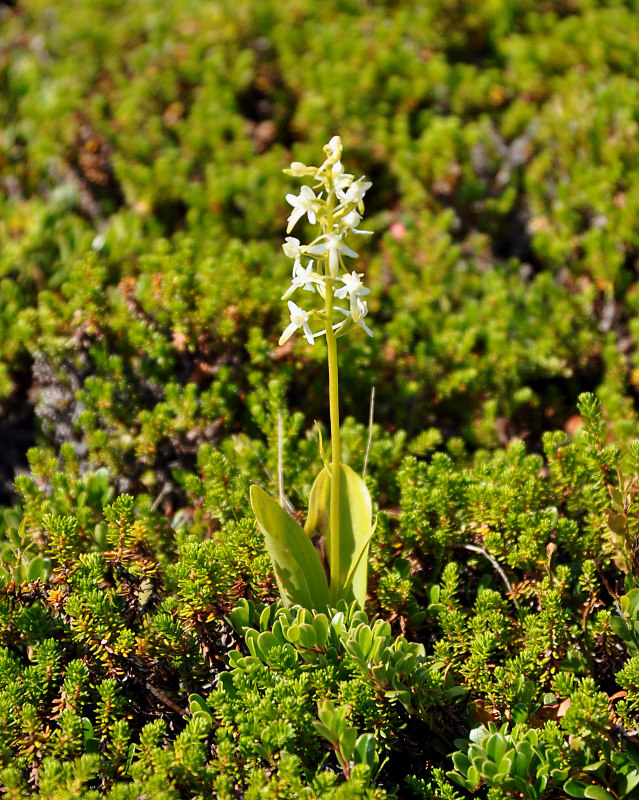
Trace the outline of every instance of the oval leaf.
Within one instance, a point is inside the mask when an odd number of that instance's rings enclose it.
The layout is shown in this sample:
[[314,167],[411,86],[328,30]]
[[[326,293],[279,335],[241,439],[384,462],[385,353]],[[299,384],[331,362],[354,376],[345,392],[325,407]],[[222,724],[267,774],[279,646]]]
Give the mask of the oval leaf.
[[[360,476],[346,465],[342,464],[340,486],[340,544],[339,563],[340,567],[339,584],[341,588],[339,598],[350,602],[356,599],[361,608],[365,604],[367,584],[368,562],[367,556],[368,548],[373,529],[372,522],[372,502],[366,485]],[[330,534],[330,509],[331,475],[325,467],[315,480],[310,494],[308,519],[305,528],[307,535],[312,538],[319,536],[323,538],[329,562],[331,549]]]
[[291,516],[272,498],[260,487],[253,485],[250,490],[251,504],[260,529],[264,537],[267,550],[271,560],[282,599],[286,605],[300,605],[308,609],[325,610],[328,605],[328,583],[318,555],[305,532]]

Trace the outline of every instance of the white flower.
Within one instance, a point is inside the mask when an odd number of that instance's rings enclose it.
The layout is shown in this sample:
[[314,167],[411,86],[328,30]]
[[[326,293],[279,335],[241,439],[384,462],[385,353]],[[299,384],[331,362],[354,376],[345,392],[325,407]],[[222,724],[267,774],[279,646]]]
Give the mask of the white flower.
[[367,181],[362,177],[350,185],[346,191],[338,191],[337,193],[341,200],[346,204],[357,204],[361,212],[362,210],[363,198],[366,192],[372,185],[371,181]]
[[329,273],[333,278],[337,278],[339,267],[339,253],[347,256],[357,258],[359,255],[344,243],[341,236],[337,234],[325,234],[323,237],[324,241],[319,242],[306,249],[307,254],[320,255],[328,254]]
[[[368,307],[366,302],[357,297],[356,299],[357,307],[356,316],[345,310],[340,307],[334,307],[334,310],[339,311],[347,317],[352,317],[353,321],[365,331],[368,335],[372,337],[373,333],[363,321],[368,313]],[[350,320],[346,319],[332,326],[334,330],[338,331],[346,325]],[[326,332],[323,331],[315,335],[318,336]]]
[[344,299],[348,293],[350,300],[350,312],[355,322],[358,322],[362,314],[360,297],[368,295],[371,291],[363,285],[360,279],[363,274],[354,271],[349,275],[340,277],[344,284],[344,286],[335,291],[335,298]]
[[285,242],[282,246],[284,252],[287,257],[297,259],[302,255],[303,249],[301,246],[300,240],[294,237],[286,236]]
[[331,163],[337,162],[341,159],[342,151],[342,144],[340,136],[337,135],[332,137],[328,144],[323,148],[328,158],[326,159]]
[[278,343],[281,346],[289,339],[298,328],[303,328],[304,333],[309,344],[314,344],[314,337],[309,324],[309,313],[300,308],[293,302],[289,300],[288,304],[291,322],[284,331],[281,336]]
[[351,233],[362,235],[371,235],[374,232],[358,229],[355,226],[361,221],[362,217],[357,211],[353,210],[342,218],[341,222]]
[[296,260],[294,268],[292,283],[281,299],[287,300],[296,289],[300,288],[314,293],[315,289],[314,284],[323,284],[324,277],[313,271],[313,261],[305,269],[300,262]]
[[357,298],[357,304],[359,313],[357,318],[353,317],[359,327],[360,326],[369,336],[373,337],[373,333],[371,329],[364,323],[364,319],[368,313],[368,307],[366,301],[362,301],[358,296]]
[[308,167],[301,162],[295,161],[291,163],[290,168],[287,173],[295,177],[305,177],[308,173]]
[[286,194],[286,200],[294,209],[288,218],[288,222],[287,233],[289,233],[300,218],[307,214],[310,224],[316,224],[316,218],[314,204],[318,199],[311,188],[308,186],[302,186],[299,196],[291,194]]
[[337,161],[332,167],[332,182],[338,196],[343,193],[352,184],[354,176],[351,174],[345,173],[341,161]]

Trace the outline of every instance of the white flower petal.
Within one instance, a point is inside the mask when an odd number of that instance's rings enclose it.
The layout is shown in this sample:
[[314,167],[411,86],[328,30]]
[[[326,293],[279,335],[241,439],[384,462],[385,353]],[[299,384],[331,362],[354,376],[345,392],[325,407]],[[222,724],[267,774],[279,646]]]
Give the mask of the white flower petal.
[[341,253],[350,257],[358,258],[358,253],[353,250],[342,242],[341,241],[339,249]]
[[309,344],[313,345],[314,343],[314,337],[309,325],[307,321],[303,325],[303,327],[304,333]]
[[294,323],[290,323],[284,331],[281,336],[278,342],[280,346],[286,343],[297,329],[297,327]]
[[295,225],[304,214],[305,213],[304,209],[296,208],[291,214],[288,218],[287,234],[291,231]]
[[327,241],[323,241],[309,247],[305,250],[308,254],[317,255],[324,255],[328,251],[329,245]]
[[301,255],[300,240],[296,238],[291,236],[287,236],[285,242],[282,246],[284,252],[287,257],[297,259]]
[[340,135],[334,135],[323,149],[329,159],[333,162],[339,161],[342,154],[343,148]]

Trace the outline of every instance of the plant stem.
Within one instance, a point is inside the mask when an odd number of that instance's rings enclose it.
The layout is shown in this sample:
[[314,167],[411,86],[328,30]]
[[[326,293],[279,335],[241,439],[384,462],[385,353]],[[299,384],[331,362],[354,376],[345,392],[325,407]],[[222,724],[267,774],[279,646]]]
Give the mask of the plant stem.
[[329,393],[329,402],[331,437],[331,455],[332,459],[331,470],[330,523],[330,556],[329,563],[330,575],[329,598],[332,605],[336,604],[339,594],[340,568],[340,491],[341,473],[340,454],[341,450],[340,435],[337,350],[336,338],[332,329],[333,309],[333,288],[332,281],[328,280],[327,285],[325,309],[326,309],[326,336],[328,355]]

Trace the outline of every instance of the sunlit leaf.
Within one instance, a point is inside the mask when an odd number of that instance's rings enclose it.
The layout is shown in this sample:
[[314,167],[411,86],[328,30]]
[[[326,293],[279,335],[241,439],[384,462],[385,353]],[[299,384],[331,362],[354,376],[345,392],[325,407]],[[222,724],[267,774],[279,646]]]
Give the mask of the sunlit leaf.
[[305,532],[291,516],[272,498],[262,489],[254,484],[250,491],[251,504],[260,529],[264,537],[267,550],[271,560],[282,599],[286,605],[300,605],[308,609],[323,610],[328,607],[328,583],[318,555]]
[[[346,465],[341,465],[339,546],[340,550],[339,598],[344,598],[348,603],[355,599],[363,608],[366,597],[368,562],[367,558],[368,548],[373,531],[372,518],[372,504],[369,492],[361,477]],[[309,503],[309,512],[305,528],[309,537],[319,536],[323,538],[329,562],[331,546],[330,537],[330,508],[331,476],[326,468],[320,472],[312,487]]]

